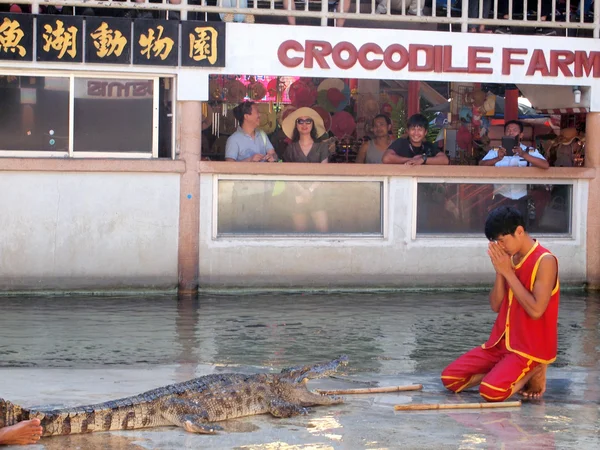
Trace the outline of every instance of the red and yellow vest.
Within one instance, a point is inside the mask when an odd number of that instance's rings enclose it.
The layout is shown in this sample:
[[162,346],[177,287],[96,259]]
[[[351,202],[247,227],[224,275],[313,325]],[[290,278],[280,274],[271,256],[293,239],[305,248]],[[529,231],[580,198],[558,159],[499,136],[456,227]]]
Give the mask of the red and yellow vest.
[[[530,317],[514,296],[512,290],[508,286],[497,317],[488,340],[482,347],[487,348],[494,347],[504,336],[507,349],[524,357],[542,363],[551,363],[556,359],[557,349],[557,326],[559,302],[559,282],[557,274],[556,284],[552,291],[550,300],[544,313],[537,321]],[[536,241],[533,247],[514,268],[519,281],[532,293],[539,264],[544,256],[553,255]]]

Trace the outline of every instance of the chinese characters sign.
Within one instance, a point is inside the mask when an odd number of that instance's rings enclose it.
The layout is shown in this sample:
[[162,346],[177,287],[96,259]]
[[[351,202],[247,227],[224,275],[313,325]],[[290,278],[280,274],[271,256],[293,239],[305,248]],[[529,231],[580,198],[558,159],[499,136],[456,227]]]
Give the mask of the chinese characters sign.
[[5,60],[30,61],[33,59],[33,16],[22,14],[0,14],[0,58]]
[[134,45],[133,64],[164,65],[174,66],[178,65],[178,41],[179,31],[177,22],[171,21],[137,20],[134,23],[134,34],[135,38]]
[[77,16],[68,16],[42,15],[37,17],[37,27],[38,31],[37,40],[37,61],[54,61],[83,62],[83,17]]
[[85,44],[86,62],[95,63],[106,63],[129,64],[131,57],[131,20],[100,17],[86,17],[86,37]]
[[200,22],[182,22],[182,66],[217,67],[224,67],[225,43],[225,23],[217,23],[211,24]]
[[[187,21],[183,22],[162,20],[129,19],[109,17],[90,17],[53,15],[7,14],[0,13],[0,60],[21,60],[25,61],[95,63],[174,66],[225,67],[225,23],[220,23]],[[181,46],[179,40],[180,34],[182,41]],[[34,48],[34,35],[36,44]]]

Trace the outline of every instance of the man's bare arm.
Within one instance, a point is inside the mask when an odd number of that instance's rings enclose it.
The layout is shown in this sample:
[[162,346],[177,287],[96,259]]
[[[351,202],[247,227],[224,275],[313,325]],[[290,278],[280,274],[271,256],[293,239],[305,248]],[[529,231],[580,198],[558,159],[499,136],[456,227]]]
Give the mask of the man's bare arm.
[[493,288],[490,292],[489,297],[490,306],[492,310],[497,313],[500,311],[501,304],[504,298],[505,292],[505,278],[500,274],[496,272],[496,277]]
[[366,155],[368,147],[368,141],[362,144],[359,150],[358,154],[354,163],[363,164],[366,162]]
[[558,268],[556,259],[551,255],[546,255],[541,259],[534,283],[533,291],[531,292],[521,283],[514,272],[506,275],[506,280],[513,292],[516,299],[532,319],[539,319],[544,313],[548,305],[557,280]]

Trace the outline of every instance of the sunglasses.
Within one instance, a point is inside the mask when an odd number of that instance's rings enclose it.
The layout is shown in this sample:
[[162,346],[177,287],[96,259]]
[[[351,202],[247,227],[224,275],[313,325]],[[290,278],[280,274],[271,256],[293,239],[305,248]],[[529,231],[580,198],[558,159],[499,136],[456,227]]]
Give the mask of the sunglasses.
[[308,119],[298,119],[297,118],[296,123],[301,125],[304,124],[312,124],[313,122],[314,121],[310,118],[306,118]]

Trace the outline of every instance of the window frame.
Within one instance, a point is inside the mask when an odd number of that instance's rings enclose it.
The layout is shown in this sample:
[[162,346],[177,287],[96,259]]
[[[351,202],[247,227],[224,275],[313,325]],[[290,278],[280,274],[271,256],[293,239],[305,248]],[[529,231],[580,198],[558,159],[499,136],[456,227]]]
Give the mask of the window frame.
[[[412,210],[411,227],[411,237],[413,241],[435,240],[436,241],[452,239],[479,239],[483,236],[484,230],[479,233],[448,233],[444,234],[436,233],[417,233],[417,222],[418,204],[417,200],[419,183],[424,184],[518,184],[537,185],[541,184],[564,185],[571,185],[571,195],[569,233],[543,233],[535,232],[534,235],[555,239],[577,240],[579,235],[578,230],[581,224],[579,219],[581,216],[578,211],[580,200],[579,198],[583,190],[581,186],[581,180],[551,179],[508,179],[515,183],[507,183],[507,179],[496,178],[484,179],[486,180],[467,178],[458,180],[453,178],[452,179],[421,177],[415,177],[413,180]],[[542,181],[552,181],[552,183],[544,182]]]
[[[270,175],[214,174],[212,178],[212,188],[211,237],[212,241],[237,241],[241,240],[252,241],[303,240],[317,241],[364,240],[372,240],[385,241],[389,239],[389,177],[381,176],[358,177],[354,176],[329,176],[325,178],[317,176]],[[289,181],[312,182],[316,181],[327,182],[376,182],[381,184],[380,203],[381,212],[380,216],[381,226],[381,233],[374,234],[356,233],[329,233],[325,234],[303,233],[257,234],[218,234],[218,225],[219,187],[219,180],[236,181]]]
[[[175,75],[160,75],[148,73],[136,73],[94,72],[85,71],[77,72],[72,72],[45,70],[0,69],[0,75],[4,76],[66,78],[69,80],[68,144],[68,151],[18,150],[8,150],[0,148],[0,157],[71,158],[77,159],[102,158],[147,159],[158,159],[159,143],[159,119],[160,95],[160,78],[169,78],[172,86],[171,93],[171,98],[173,114],[171,126],[172,130],[170,159],[175,160],[176,154],[176,91],[177,87]],[[75,78],[87,78],[116,80],[120,79],[137,80],[151,80],[153,84],[152,119],[152,145],[148,152],[94,152],[78,151],[74,147],[75,119],[74,115],[75,93]]]

